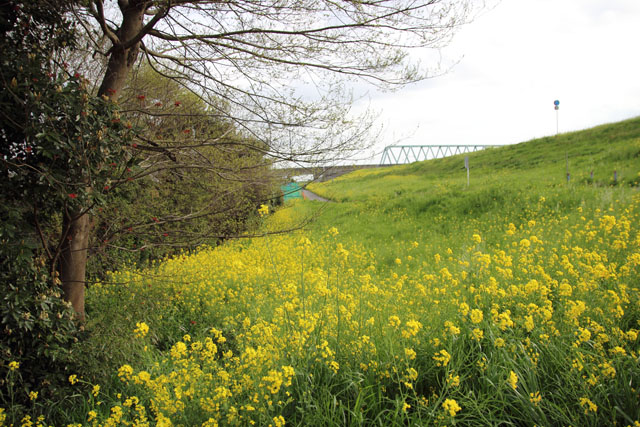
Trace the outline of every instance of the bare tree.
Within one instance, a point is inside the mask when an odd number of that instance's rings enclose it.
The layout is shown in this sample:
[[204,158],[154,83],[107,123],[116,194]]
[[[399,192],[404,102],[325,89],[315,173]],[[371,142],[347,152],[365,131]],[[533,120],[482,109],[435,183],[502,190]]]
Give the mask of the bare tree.
[[[470,0],[413,0],[339,1],[309,0],[293,1],[271,0],[226,1],[214,0],[89,0],[74,9],[74,14],[92,42],[96,61],[106,61],[106,68],[99,84],[98,95],[117,101],[135,65],[141,60],[146,61],[157,73],[175,80],[207,103],[207,115],[222,117],[250,139],[244,141],[216,139],[215,143],[240,144],[272,159],[285,161],[308,162],[345,156],[360,145],[366,133],[366,126],[348,121],[351,96],[347,83],[351,80],[360,80],[388,90],[429,77],[427,70],[409,54],[413,50],[445,46],[457,28],[468,20],[472,8]],[[63,242],[60,271],[66,297],[82,317],[85,272],[90,223],[85,209],[65,214],[64,225],[69,237]],[[140,148],[169,155],[178,146],[149,138],[141,142]]]

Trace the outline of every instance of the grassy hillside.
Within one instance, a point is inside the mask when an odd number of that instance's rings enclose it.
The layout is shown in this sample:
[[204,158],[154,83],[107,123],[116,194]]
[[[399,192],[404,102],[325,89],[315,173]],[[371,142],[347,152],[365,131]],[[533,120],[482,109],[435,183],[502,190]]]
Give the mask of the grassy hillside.
[[[472,181],[471,189],[485,187],[489,184],[499,184],[508,180],[511,185],[515,181],[519,184],[552,185],[565,183],[567,161],[572,178],[570,182],[576,184],[593,183],[600,186],[612,184],[614,171],[618,172],[618,184],[630,184],[638,182],[637,172],[640,155],[640,117],[614,124],[604,125],[587,130],[534,140],[528,142],[402,166],[376,169],[366,169],[340,177],[330,182],[313,186],[313,190],[327,197],[332,197],[338,201],[361,201],[374,198],[405,198],[421,197],[425,191],[440,193],[442,188],[463,190],[466,186],[466,171],[464,167],[464,157],[469,155]],[[589,178],[592,170],[594,179]]]
[[[640,425],[639,355],[640,305],[640,118],[620,123],[471,154],[471,185],[467,187],[463,156],[354,173],[311,188],[336,203],[296,201],[263,218],[265,230],[279,231],[313,219],[305,228],[295,232],[234,241],[217,248],[206,248],[142,269],[131,268],[112,273],[108,281],[88,289],[88,339],[78,345],[73,388],[64,406],[35,402],[30,417],[43,413],[57,424],[74,422],[86,425],[265,425],[335,426],[352,425]],[[9,410],[9,419],[19,422],[23,414]],[[572,177],[568,183],[565,174],[567,157]]]
[[[526,216],[528,207],[543,195],[559,215],[581,205],[592,209],[607,207],[622,195],[628,196],[632,187],[637,188],[640,178],[640,117],[587,130],[529,141],[524,143],[407,165],[357,171],[326,183],[310,185],[311,190],[327,198],[341,202],[323,210],[323,214],[316,223],[318,228],[323,229],[334,224],[344,224],[343,233],[350,237],[375,246],[377,241],[410,239],[414,236],[418,237],[450,234],[470,221],[482,222],[498,213],[509,216],[518,224]],[[318,205],[305,204],[296,206],[297,217],[312,216]],[[467,154],[470,158],[470,185],[468,188],[464,159]],[[571,180],[567,183],[566,172],[568,162]],[[617,183],[613,180],[617,171]]]

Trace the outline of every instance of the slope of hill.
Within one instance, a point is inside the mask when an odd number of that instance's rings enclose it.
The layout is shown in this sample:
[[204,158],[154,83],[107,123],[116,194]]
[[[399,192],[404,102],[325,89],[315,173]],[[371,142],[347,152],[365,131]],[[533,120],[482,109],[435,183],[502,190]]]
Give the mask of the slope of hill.
[[[349,236],[373,244],[379,239],[407,239],[416,236],[446,233],[468,219],[482,221],[498,212],[502,215],[509,214],[517,223],[529,205],[544,196],[559,214],[581,205],[595,209],[606,207],[612,199],[631,194],[631,189],[637,189],[640,182],[640,117],[629,120],[581,131],[468,154],[470,166],[470,182],[468,187],[463,155],[380,169],[357,171],[326,183],[314,184],[308,188],[320,195],[341,202],[324,211],[317,223],[320,230],[335,224],[344,224],[343,231]],[[311,216],[316,207],[308,205],[295,206],[298,217]],[[568,168],[570,175],[568,182],[566,173]]]

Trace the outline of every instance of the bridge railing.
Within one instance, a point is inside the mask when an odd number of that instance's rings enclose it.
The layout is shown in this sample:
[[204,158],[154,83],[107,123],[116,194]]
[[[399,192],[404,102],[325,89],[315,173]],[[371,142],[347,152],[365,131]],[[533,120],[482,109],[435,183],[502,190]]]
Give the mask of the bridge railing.
[[398,145],[388,146],[384,149],[381,160],[380,165],[392,165],[405,164],[432,159],[446,157],[471,152],[478,151],[487,148],[500,146],[498,145],[477,144],[479,145]]

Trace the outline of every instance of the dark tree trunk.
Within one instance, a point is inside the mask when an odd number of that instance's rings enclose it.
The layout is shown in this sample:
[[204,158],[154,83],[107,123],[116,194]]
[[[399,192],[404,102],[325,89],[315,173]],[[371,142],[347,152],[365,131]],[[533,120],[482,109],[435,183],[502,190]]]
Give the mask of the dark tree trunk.
[[111,99],[116,100],[131,70],[137,59],[140,48],[140,41],[133,43],[142,31],[144,12],[147,2],[143,1],[139,1],[135,2],[131,1],[126,3],[125,9],[122,10],[123,18],[120,28],[116,34],[120,43],[114,44],[111,50],[106,72],[98,92],[99,96],[105,95],[110,97]]
[[89,240],[90,226],[89,215],[85,213],[78,216],[73,213],[64,216],[63,226],[63,230],[68,230],[66,236],[62,242],[60,256],[60,276],[65,300],[71,303],[79,320],[84,322],[85,316],[84,302],[85,286],[85,279],[87,256],[87,251]]

